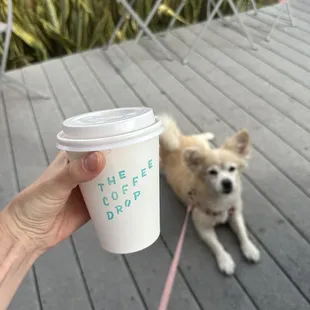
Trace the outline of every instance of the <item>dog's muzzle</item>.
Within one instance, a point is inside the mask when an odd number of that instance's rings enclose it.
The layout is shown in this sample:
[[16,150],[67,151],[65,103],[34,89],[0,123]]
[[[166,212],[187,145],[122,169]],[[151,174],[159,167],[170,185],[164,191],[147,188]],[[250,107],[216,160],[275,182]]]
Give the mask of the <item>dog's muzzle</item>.
[[232,192],[233,190],[233,186],[232,181],[228,179],[224,179],[223,181],[222,179],[221,185],[222,183],[222,187],[223,193],[228,194]]

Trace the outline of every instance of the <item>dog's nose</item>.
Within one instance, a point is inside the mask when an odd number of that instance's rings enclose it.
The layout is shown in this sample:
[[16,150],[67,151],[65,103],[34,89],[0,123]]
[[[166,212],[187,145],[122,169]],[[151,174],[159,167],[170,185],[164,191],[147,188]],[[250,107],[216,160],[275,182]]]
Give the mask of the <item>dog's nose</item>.
[[231,180],[227,179],[223,179],[225,180],[222,180],[222,184],[223,192],[225,193],[229,193],[231,192],[233,188]]

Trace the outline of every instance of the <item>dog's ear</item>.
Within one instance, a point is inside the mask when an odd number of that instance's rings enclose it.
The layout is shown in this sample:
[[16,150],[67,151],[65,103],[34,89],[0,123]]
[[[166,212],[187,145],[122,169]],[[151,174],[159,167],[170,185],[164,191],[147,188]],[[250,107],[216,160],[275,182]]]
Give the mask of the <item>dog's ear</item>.
[[197,147],[189,147],[183,150],[183,157],[185,161],[185,162],[192,171],[198,171],[202,164],[203,164],[204,156],[203,152]]
[[231,151],[245,159],[249,158],[251,146],[250,139],[248,132],[246,129],[241,129],[243,130],[238,131],[235,135],[229,138],[225,141],[221,147],[223,149],[225,149]]

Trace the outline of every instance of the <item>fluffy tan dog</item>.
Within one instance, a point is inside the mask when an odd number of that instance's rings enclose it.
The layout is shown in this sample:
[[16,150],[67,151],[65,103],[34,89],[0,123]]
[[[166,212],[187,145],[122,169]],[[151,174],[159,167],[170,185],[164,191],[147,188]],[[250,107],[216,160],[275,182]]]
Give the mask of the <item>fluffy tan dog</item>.
[[169,116],[161,114],[160,118],[166,130],[160,135],[160,149],[161,169],[170,185],[178,197],[187,205],[193,203],[195,207],[192,213],[193,223],[203,241],[209,246],[215,257],[220,270],[227,275],[232,275],[235,270],[235,264],[231,256],[219,241],[214,228],[218,224],[222,224],[228,222],[239,239],[242,252],[249,261],[258,262],[260,258],[260,252],[248,237],[243,215],[241,172],[246,165],[250,150],[250,139],[247,130],[241,130],[227,140],[220,148],[212,149],[207,141],[213,138],[213,133],[207,133],[196,135],[186,136],[182,134],[174,120]]

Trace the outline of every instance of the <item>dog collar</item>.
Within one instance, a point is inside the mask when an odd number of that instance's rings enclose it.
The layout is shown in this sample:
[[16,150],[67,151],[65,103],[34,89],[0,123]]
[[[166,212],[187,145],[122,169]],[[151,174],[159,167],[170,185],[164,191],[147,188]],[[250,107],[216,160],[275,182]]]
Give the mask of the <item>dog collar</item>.
[[233,216],[235,212],[235,207],[231,207],[228,211],[222,211],[216,212],[209,209],[203,209],[201,208],[203,211],[205,213],[212,216],[218,216],[224,214],[222,213],[228,212],[229,217],[230,216]]
[[228,213],[229,216],[233,216],[235,212],[235,207],[233,206],[227,211],[220,211],[216,212],[209,209],[207,209],[201,208],[201,206],[199,202],[196,202],[195,204],[193,197],[196,193],[196,191],[192,189],[192,190],[189,191],[188,194],[191,200],[191,203],[195,209],[196,206],[198,208],[208,215],[216,217],[217,216],[221,215],[225,212],[229,212]]

